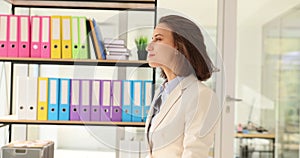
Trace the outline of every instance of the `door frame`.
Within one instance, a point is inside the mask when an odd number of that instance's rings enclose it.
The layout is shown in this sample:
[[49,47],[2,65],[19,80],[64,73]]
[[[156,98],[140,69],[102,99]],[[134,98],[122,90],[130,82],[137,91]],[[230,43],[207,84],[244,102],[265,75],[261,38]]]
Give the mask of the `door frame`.
[[234,105],[235,103],[231,101],[227,101],[228,96],[234,98],[235,96],[236,63],[236,59],[237,25],[237,0],[218,0],[218,10],[217,33],[217,47],[219,55],[222,59],[221,63],[216,63],[223,66],[218,73],[216,79],[216,92],[218,96],[221,96],[222,112],[220,119],[219,129],[217,131],[215,139],[214,158],[234,158],[234,114],[235,110]]

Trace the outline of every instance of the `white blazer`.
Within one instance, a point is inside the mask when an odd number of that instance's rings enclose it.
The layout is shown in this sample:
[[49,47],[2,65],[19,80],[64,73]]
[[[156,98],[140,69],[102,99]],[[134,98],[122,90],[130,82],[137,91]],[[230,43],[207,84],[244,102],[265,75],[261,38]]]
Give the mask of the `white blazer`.
[[153,113],[153,105],[158,95],[159,89],[154,96],[153,102],[150,108],[146,123],[146,128],[145,128],[147,144],[149,149],[149,153],[148,157],[155,158],[163,158],[167,157],[176,158],[208,158],[209,149],[213,143],[215,129],[218,119],[218,111],[220,111],[216,95],[211,89],[207,87],[193,75],[189,75],[178,84],[170,94],[165,102],[161,107],[160,112],[155,117],[150,126],[151,117]]

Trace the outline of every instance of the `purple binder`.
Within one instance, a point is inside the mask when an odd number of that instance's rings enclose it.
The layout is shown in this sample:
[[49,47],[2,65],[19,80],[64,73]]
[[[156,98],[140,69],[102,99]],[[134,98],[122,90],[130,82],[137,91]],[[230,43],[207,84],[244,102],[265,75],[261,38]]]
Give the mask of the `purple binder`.
[[81,90],[81,88],[80,84],[81,84],[80,80],[76,79],[72,79],[71,82],[71,88],[70,93],[71,97],[70,102],[70,120],[78,121],[80,120],[79,113],[79,107],[81,100],[80,94]]
[[80,118],[82,121],[90,121],[91,119],[90,120],[91,103],[91,80],[81,80],[81,100],[79,108],[79,112]]
[[122,81],[120,80],[116,80],[112,81],[112,91],[111,89],[112,97],[111,101],[112,109],[112,115],[111,120],[114,121],[122,121],[122,111],[121,107],[122,101]]
[[111,80],[101,80],[101,91],[100,96],[101,100],[100,111],[100,120],[103,121],[111,121],[111,90]]
[[100,97],[101,81],[99,80],[95,80],[91,81],[91,89],[92,87],[91,94],[92,92],[91,97],[91,121],[100,121]]

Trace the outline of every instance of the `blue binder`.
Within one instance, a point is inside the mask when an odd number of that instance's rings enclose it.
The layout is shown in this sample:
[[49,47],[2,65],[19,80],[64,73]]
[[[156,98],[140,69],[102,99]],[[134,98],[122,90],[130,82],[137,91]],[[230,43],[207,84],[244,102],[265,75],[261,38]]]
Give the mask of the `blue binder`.
[[49,78],[48,81],[48,120],[58,120],[58,108],[59,102],[58,104],[59,98],[59,79],[57,78]]
[[132,81],[128,80],[123,80],[122,83],[122,122],[131,122],[132,120],[131,115],[132,109],[131,111],[132,103]]
[[59,106],[58,119],[61,120],[69,120],[70,118],[70,79],[60,79],[60,83],[59,90],[60,94],[59,101]]
[[146,122],[148,112],[149,112],[150,107],[153,97],[153,85],[151,80],[147,80],[143,81],[143,121]]
[[134,80],[136,81],[132,81],[132,94],[133,92],[132,97],[133,95],[132,100],[133,98],[132,103],[132,122],[142,122],[142,108],[143,110],[142,103],[143,105],[142,100],[142,81],[140,80]]

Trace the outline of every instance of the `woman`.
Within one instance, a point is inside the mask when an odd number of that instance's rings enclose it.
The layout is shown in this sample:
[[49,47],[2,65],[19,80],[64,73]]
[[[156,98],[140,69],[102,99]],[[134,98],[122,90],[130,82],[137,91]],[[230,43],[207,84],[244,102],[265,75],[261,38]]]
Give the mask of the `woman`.
[[218,105],[217,99],[215,93],[201,82],[210,78],[214,69],[213,65],[207,54],[202,33],[195,23],[189,20],[180,16],[170,15],[161,18],[154,31],[152,41],[147,47],[149,66],[161,68],[162,72],[161,76],[166,80],[156,92],[146,122],[146,134],[149,150],[149,157],[157,157],[162,158],[166,157],[177,158],[207,158],[209,150],[213,142],[215,127],[217,120],[215,116],[211,117],[213,109],[217,109]]

